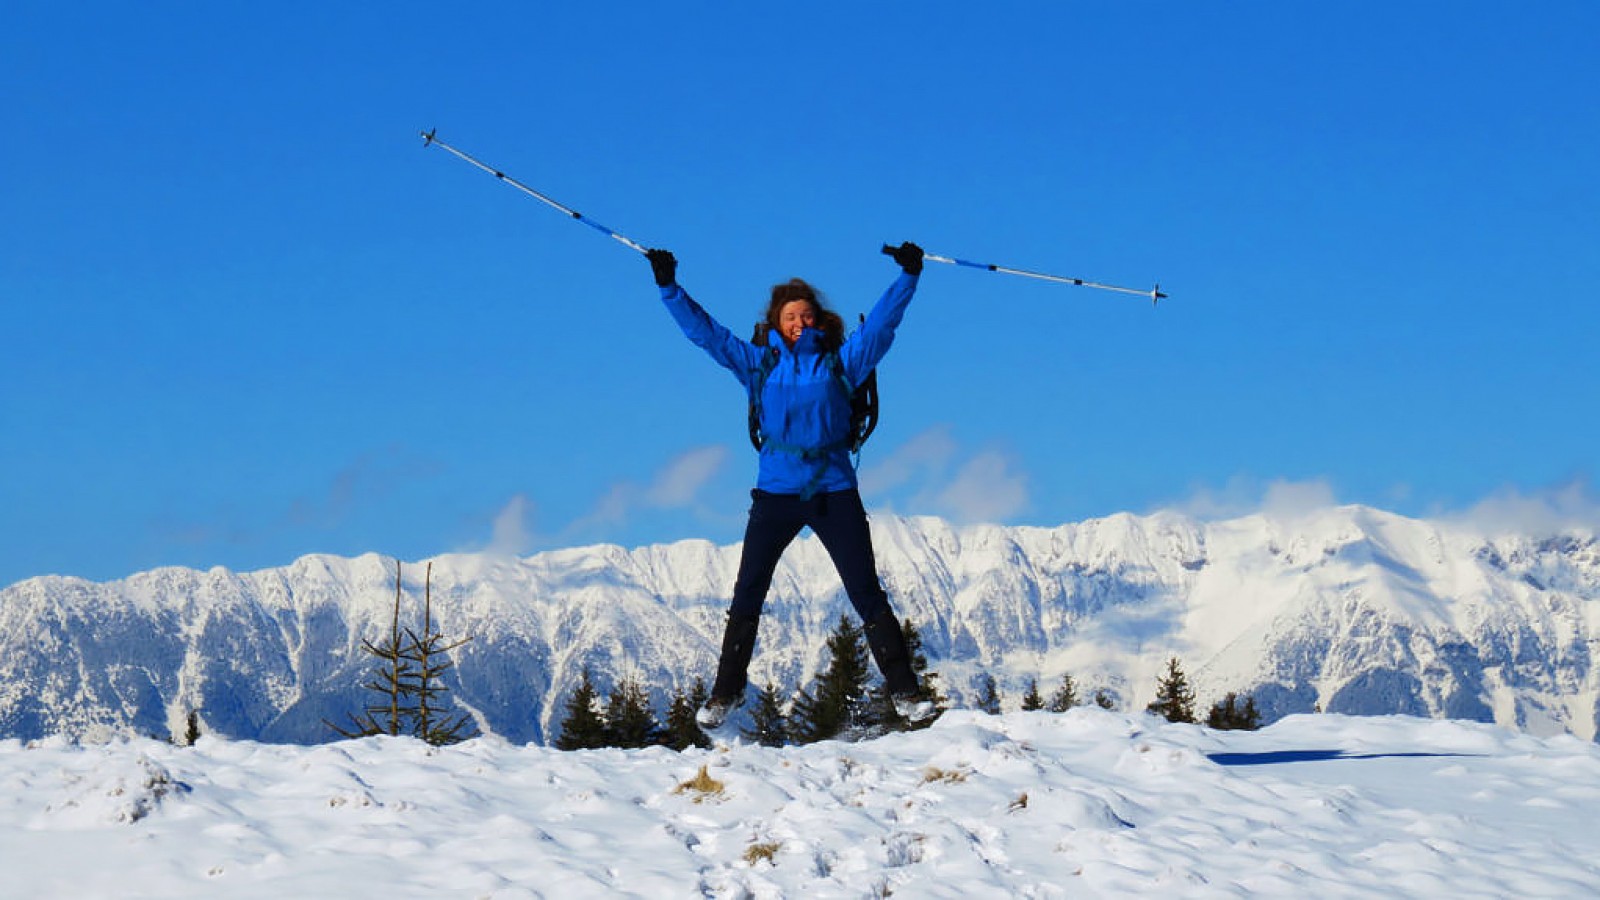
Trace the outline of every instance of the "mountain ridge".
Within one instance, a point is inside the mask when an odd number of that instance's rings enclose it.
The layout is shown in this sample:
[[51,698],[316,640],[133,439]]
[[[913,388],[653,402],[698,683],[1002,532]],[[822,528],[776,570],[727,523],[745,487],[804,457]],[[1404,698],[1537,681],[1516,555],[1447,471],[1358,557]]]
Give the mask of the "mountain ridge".
[[[880,573],[901,617],[917,623],[927,653],[949,693],[967,697],[980,674],[993,673],[1011,698],[1033,677],[1045,693],[1070,672],[1084,697],[1103,689],[1125,708],[1142,709],[1168,656],[1181,658],[1205,706],[1230,691],[1253,694],[1269,720],[1295,712],[1401,713],[1492,721],[1542,734],[1566,731],[1592,741],[1600,713],[1600,547],[1593,534],[1499,535],[1360,505],[1204,522],[1169,510],[1140,516],[1127,513],[1055,526],[954,525],[938,518],[876,515],[871,519]],[[372,552],[351,558],[311,553],[284,566],[243,573],[166,567],[107,582],[43,575],[0,589],[0,634],[14,650],[0,665],[0,738],[129,730],[165,734],[195,708],[210,730],[240,738],[311,743],[336,737],[323,723],[359,709],[370,664],[359,643],[387,633],[394,597],[394,563]],[[693,539],[633,548],[611,544],[555,549],[523,558],[450,553],[405,565],[406,618],[420,615],[424,563],[432,562],[434,615],[445,635],[473,639],[457,652],[449,688],[485,729],[517,741],[550,741],[565,697],[588,666],[603,689],[625,675],[648,685],[659,710],[674,689],[711,675],[739,547]],[[827,634],[848,605],[825,553],[809,534],[790,547],[775,576],[751,673],[754,684],[803,685],[822,662]]]

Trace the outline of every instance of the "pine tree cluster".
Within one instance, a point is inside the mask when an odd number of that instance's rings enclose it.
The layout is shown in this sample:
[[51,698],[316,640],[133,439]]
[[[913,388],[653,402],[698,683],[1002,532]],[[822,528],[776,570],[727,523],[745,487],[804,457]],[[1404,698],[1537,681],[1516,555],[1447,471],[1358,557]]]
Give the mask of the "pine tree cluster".
[[632,748],[667,746],[681,751],[691,746],[710,747],[710,742],[695,722],[694,713],[706,700],[708,692],[703,680],[697,679],[690,692],[677,691],[671,700],[665,725],[657,719],[646,689],[634,679],[624,678],[617,683],[607,698],[602,701],[590,670],[585,666],[578,686],[565,704],[565,714],[555,746],[563,750],[593,749],[605,747]]
[[[778,686],[768,681],[756,694],[743,736],[761,745],[774,747],[834,739],[856,740],[914,727],[899,717],[884,686],[872,686],[872,669],[863,631],[849,616],[842,616],[827,641],[828,663],[809,685],[795,692],[789,703]],[[568,699],[558,749],[665,746],[681,750],[691,746],[707,747],[710,743],[695,721],[695,713],[707,698],[706,685],[698,678],[689,694],[679,690],[672,699],[664,727],[656,721],[646,691],[635,681],[623,678],[603,702],[586,668],[578,687]],[[1156,698],[1146,710],[1174,722],[1196,723],[1195,695],[1177,657],[1172,657],[1158,682]],[[1062,713],[1082,704],[1078,684],[1066,673],[1048,699],[1041,694],[1037,679],[1031,679],[1021,699],[1021,710]],[[1231,693],[1211,708],[1206,725],[1216,729],[1257,729],[1261,723],[1254,699]],[[942,711],[948,701],[939,691],[937,674],[930,671],[917,629],[909,622],[902,624],[921,690]],[[991,714],[1000,713],[1003,698],[993,675],[979,675],[972,707]],[[1115,699],[1104,689],[1096,689],[1090,701],[1103,709],[1115,709]]]
[[1257,730],[1260,726],[1260,715],[1253,697],[1247,695],[1242,704],[1239,703],[1236,693],[1229,692],[1223,700],[1213,705],[1208,715],[1207,726],[1217,730]]
[[[1146,711],[1173,722],[1196,723],[1195,694],[1178,659],[1171,657],[1164,674],[1158,678],[1156,699],[1146,706]],[[1225,698],[1213,705],[1206,719],[1206,726],[1219,730],[1255,730],[1261,726],[1261,716],[1253,697],[1230,692]],[[1025,711],[1042,710],[1064,712],[1081,704],[1078,686],[1070,674],[1064,674],[1059,685],[1047,701],[1041,695],[1037,679],[1030,679],[1021,700],[1020,708]],[[977,680],[976,708],[993,712],[998,698],[993,679],[985,674]],[[1115,709],[1115,699],[1104,689],[1097,689],[1091,699],[1094,704],[1106,710]]]
[[[862,629],[847,616],[842,616],[827,642],[829,662],[810,685],[796,692],[788,703],[779,687],[769,682],[757,692],[743,736],[764,746],[780,746],[832,739],[857,739],[914,727],[898,716],[885,687],[873,686],[870,656]],[[645,691],[636,683],[624,678],[603,702],[587,668],[577,688],[568,699],[556,747],[568,750],[613,747],[669,746],[681,750],[691,746],[709,747],[710,743],[695,721],[695,713],[709,695],[703,680],[697,680],[691,693],[678,692],[671,701],[665,728],[656,723]],[[939,693],[936,673],[930,672],[917,630],[909,622],[902,625],[921,690],[942,708],[945,698]]]

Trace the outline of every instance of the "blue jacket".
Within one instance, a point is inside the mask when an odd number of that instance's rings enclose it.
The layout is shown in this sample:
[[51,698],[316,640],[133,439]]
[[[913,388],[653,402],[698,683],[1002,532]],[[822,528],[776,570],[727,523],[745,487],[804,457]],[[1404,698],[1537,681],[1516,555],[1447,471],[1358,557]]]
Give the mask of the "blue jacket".
[[[764,357],[775,348],[780,356],[765,380],[761,401],[761,430],[768,439],[760,454],[757,488],[775,494],[797,494],[844,490],[856,487],[857,482],[848,447],[851,411],[848,393],[828,366],[820,329],[806,329],[791,349],[774,330],[768,337],[771,346],[765,349],[737,337],[712,317],[676,283],[661,288],[661,299],[685,335],[737,378],[747,391],[758,377]],[[888,350],[918,283],[917,275],[901,274],[872,308],[861,327],[847,338],[838,350],[845,377],[852,385],[859,384],[879,363]],[[804,459],[790,448],[831,448],[820,460]]]

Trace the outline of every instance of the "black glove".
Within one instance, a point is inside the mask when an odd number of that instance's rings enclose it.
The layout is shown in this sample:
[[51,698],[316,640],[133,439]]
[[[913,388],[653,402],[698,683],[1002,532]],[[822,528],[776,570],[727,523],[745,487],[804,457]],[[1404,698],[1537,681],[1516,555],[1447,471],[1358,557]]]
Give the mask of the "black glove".
[[645,254],[651,266],[657,286],[664,287],[675,283],[675,273],[677,262],[673,254],[669,251],[662,249],[649,249]]
[[924,251],[916,244],[909,242],[904,242],[897,248],[885,247],[885,252],[892,256],[907,274],[919,275],[923,267]]

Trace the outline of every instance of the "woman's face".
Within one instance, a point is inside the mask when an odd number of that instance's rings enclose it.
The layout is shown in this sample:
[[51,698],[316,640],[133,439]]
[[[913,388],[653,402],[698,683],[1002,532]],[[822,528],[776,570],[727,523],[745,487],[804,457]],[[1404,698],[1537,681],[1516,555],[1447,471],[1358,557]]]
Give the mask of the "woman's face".
[[780,335],[791,347],[799,337],[803,329],[816,326],[816,312],[814,306],[807,300],[795,300],[785,304],[780,308],[778,326]]

